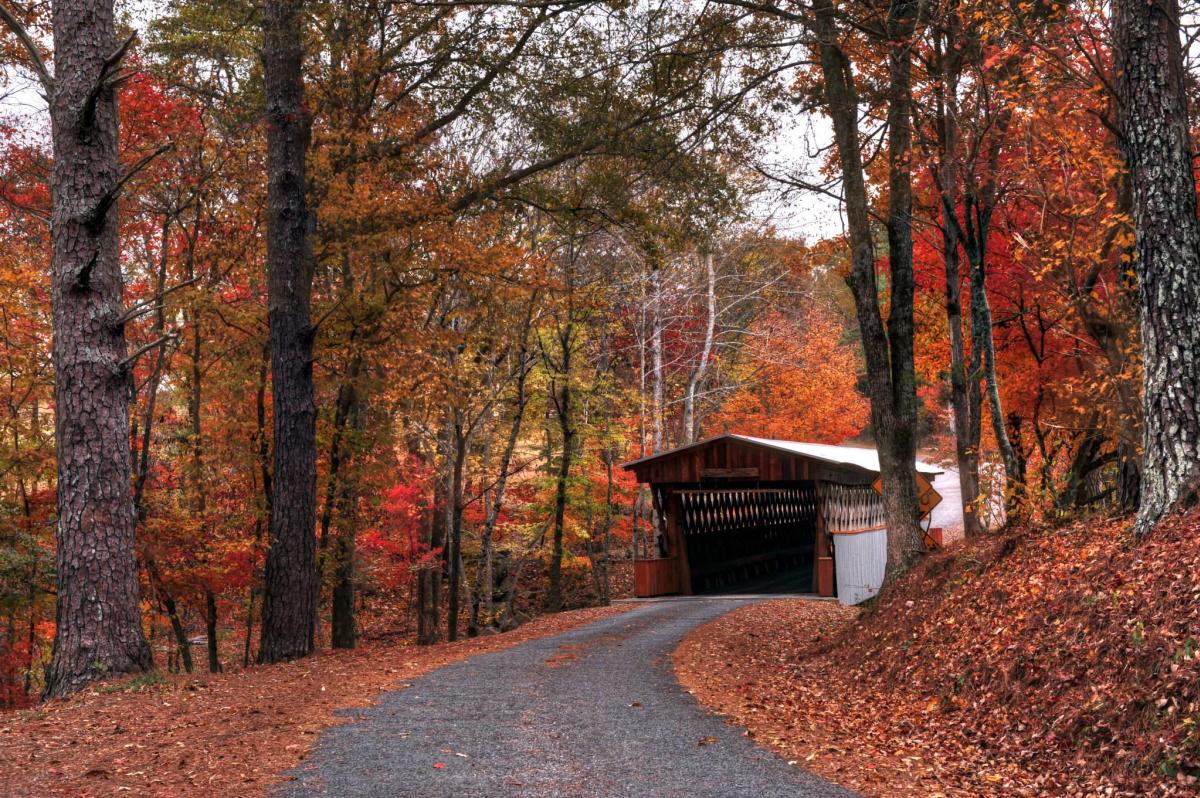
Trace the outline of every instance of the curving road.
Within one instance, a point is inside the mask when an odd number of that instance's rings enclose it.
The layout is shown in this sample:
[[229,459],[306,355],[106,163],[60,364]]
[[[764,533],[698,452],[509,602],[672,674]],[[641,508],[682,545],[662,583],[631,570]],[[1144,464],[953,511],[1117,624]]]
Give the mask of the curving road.
[[854,794],[823,781],[753,744],[740,730],[704,710],[676,682],[670,668],[670,653],[687,631],[746,602],[725,598],[653,603],[572,631],[453,664],[414,681],[410,688],[386,694],[374,708],[354,711],[359,720],[326,730],[312,755],[290,775],[296,779],[277,790],[279,798],[319,796],[377,796],[391,798],[614,798],[618,796],[665,798],[851,798]]

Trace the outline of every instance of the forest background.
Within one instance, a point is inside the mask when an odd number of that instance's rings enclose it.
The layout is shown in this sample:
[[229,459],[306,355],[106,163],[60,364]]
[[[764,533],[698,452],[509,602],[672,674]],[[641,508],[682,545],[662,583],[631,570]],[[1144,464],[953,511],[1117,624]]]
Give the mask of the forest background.
[[[532,612],[605,602],[628,591],[630,558],[652,547],[651,508],[619,463],[723,431],[829,443],[877,441],[847,231],[815,215],[847,198],[846,161],[828,126],[829,88],[813,37],[782,8],[759,3],[401,3],[352,0],[303,4],[303,105],[312,133],[305,157],[311,270],[311,382],[315,429],[314,644],[353,647],[361,636],[416,635],[421,642],[510,628]],[[912,307],[916,437],[924,452],[963,473],[969,536],[1013,518],[1052,523],[1090,511],[1135,508],[1142,443],[1141,369],[1130,191],[1116,132],[1110,21],[1102,4],[938,0],[909,32],[910,101],[898,127],[892,14],[876,3],[844,3],[828,18],[858,80],[859,142],[870,232],[884,250],[896,231],[895,131],[910,132],[912,285],[897,291],[891,259],[879,257],[874,287],[888,313]],[[276,398],[268,323],[268,142],[280,127],[264,120],[263,20],[256,3],[178,1],[152,10],[123,8],[122,29],[139,35],[114,54],[110,91],[120,90],[119,234],[140,613],[156,662],[170,669],[227,669],[257,660],[270,531],[293,503],[279,503]],[[55,633],[57,463],[50,274],[50,129],[38,111],[24,107],[38,80],[26,47],[5,38],[7,109],[0,135],[0,707],[22,706],[42,694]],[[49,7],[20,7],[22,25],[49,42]]]

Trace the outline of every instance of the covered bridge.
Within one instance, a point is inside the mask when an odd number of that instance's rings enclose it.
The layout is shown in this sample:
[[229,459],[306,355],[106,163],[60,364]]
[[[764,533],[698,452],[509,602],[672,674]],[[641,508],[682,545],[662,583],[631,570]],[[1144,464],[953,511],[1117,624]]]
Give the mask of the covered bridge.
[[[657,522],[653,541],[634,563],[637,596],[743,592],[815,592],[853,605],[875,595],[881,585],[886,561],[886,531],[882,499],[876,483],[879,478],[878,454],[874,449],[765,439],[727,434],[625,464],[641,483],[649,485]],[[939,499],[929,480],[941,471],[918,461],[918,487],[924,516]]]

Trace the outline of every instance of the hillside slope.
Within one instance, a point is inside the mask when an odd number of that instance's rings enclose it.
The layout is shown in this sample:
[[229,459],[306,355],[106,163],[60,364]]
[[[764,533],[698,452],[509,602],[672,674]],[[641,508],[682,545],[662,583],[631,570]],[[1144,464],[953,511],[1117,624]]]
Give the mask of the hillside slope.
[[1197,795],[1200,755],[1200,514],[1170,521],[1140,545],[1131,542],[1128,520],[1082,522],[1060,530],[1026,530],[932,555],[855,619],[830,603],[783,601],[748,607],[698,630],[675,653],[678,676],[702,701],[747,726],[753,736],[812,769],[871,795],[1138,795]]

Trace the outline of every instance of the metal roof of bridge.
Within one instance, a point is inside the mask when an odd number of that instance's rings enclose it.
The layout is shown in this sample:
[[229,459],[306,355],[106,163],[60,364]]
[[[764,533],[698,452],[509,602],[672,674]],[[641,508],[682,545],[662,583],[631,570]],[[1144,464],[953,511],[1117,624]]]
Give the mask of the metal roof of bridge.
[[[723,439],[737,440],[811,459],[839,465],[847,465],[876,473],[880,471],[878,455],[876,448],[841,445],[833,445],[761,438],[730,433],[726,433],[688,445],[646,457],[624,464],[625,468],[702,446]],[[943,472],[941,468],[918,459],[915,463],[917,470],[926,475],[939,474]]]

